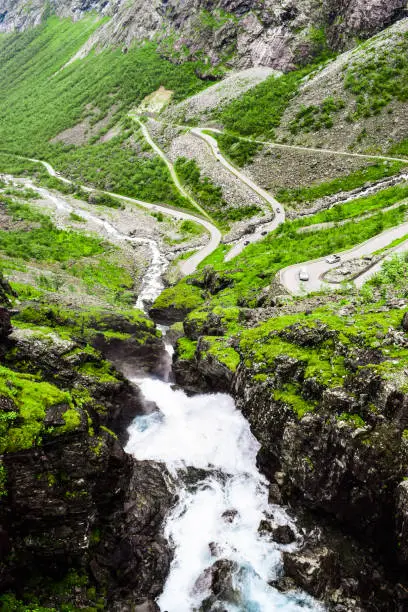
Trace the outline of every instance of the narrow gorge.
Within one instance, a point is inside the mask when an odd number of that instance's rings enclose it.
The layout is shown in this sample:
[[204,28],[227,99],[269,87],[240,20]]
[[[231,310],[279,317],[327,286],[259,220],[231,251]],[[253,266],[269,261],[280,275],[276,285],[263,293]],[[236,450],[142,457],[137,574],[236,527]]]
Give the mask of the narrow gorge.
[[7,612],[295,612],[405,612],[408,607],[408,18],[406,0],[261,0],[129,0],[86,1],[0,0],[0,610]]

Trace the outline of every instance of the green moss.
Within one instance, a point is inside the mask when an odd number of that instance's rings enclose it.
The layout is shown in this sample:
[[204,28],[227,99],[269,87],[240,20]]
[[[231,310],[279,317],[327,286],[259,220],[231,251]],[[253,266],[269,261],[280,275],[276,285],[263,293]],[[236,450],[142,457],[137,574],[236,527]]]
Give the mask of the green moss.
[[346,422],[347,423],[354,428],[361,428],[365,426],[365,422],[363,418],[356,414],[354,414],[343,413],[337,417],[337,420]]
[[305,414],[315,411],[316,403],[310,402],[303,399],[300,394],[300,388],[293,384],[286,384],[283,388],[273,390],[273,399],[276,401],[282,402],[291,408],[300,420]]
[[99,381],[100,382],[111,382],[115,383],[118,382],[118,378],[114,374],[114,370],[112,366],[106,361],[97,360],[99,361],[91,362],[89,361],[82,364],[78,367],[78,372],[83,375],[90,377]]
[[118,437],[113,431],[106,427],[102,425],[100,426],[100,430],[105,432],[106,433],[111,437],[112,437],[116,440],[118,440]]
[[240,362],[240,355],[228,344],[228,340],[222,337],[208,337],[208,336],[203,339],[211,345],[205,353],[214,356],[218,361],[226,366],[231,372],[235,372]]
[[2,462],[0,460],[0,499],[5,496],[7,496],[8,491],[7,490],[7,472],[6,468]]
[[46,382],[38,382],[33,375],[19,374],[0,365],[0,394],[12,400],[15,404],[16,410],[8,413],[2,412],[0,416],[0,452],[14,452],[30,448],[34,445],[39,445],[42,441],[42,436],[45,432],[44,419],[47,408],[55,405],[64,404],[71,407],[65,412],[68,416],[67,431],[79,424],[80,418],[77,412],[73,407],[71,395]]
[[182,312],[187,312],[199,307],[204,301],[201,289],[186,282],[182,281],[175,286],[165,289],[155,301],[152,307],[154,309],[158,309],[173,308]]
[[194,358],[197,346],[197,342],[194,342],[185,337],[183,337],[178,339],[176,347],[178,357],[182,360],[190,360]]
[[99,436],[90,441],[92,442],[90,444],[90,449],[92,452],[96,457],[100,457],[102,451],[105,446],[105,439],[101,436]]
[[76,409],[72,408],[62,414],[65,424],[60,429],[61,432],[69,432],[74,430],[78,428],[81,424],[81,414]]

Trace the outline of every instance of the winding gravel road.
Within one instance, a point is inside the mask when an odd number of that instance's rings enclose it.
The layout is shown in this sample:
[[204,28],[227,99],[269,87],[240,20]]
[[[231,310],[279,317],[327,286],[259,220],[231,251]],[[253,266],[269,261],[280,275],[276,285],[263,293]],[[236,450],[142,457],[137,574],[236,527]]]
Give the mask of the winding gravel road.
[[[267,145],[276,148],[288,149],[309,152],[313,152],[333,155],[334,154],[351,157],[373,160],[392,161],[405,163],[408,167],[408,158],[401,158],[388,156],[364,154],[325,148],[316,148],[297,145],[290,145],[271,141],[267,141],[240,136],[236,136],[238,139],[253,143]],[[206,127],[208,128],[200,128],[217,133],[222,134],[226,132],[216,128]]]
[[172,179],[176,187],[183,197],[184,197],[203,215],[207,218],[210,219],[208,214],[191,196],[185,189],[181,183],[175,170],[173,165],[163,151],[154,141],[151,137],[147,127],[137,116],[130,114],[129,116],[137,123],[138,123],[145,139],[150,146],[165,163],[170,173]]
[[[264,232],[271,232],[286,220],[283,206],[271,195],[224,158],[219,149],[217,141],[203,130],[222,133],[220,129],[195,127],[190,129],[191,133],[207,143],[216,159],[226,168],[256,193],[263,198],[276,214],[272,222],[259,226],[255,233],[246,235],[238,241],[227,254],[225,261],[230,261],[242,251],[248,242],[255,242],[262,239]],[[327,272],[339,264],[328,264],[325,257],[284,268],[278,274],[281,283],[291,295],[301,295],[321,290],[325,287],[338,287],[338,283],[326,283],[323,278]],[[210,233],[210,241],[190,258],[180,263],[180,269],[184,275],[194,272],[199,264],[219,246],[221,239],[221,232],[211,222],[189,213],[170,209],[165,206],[145,202],[106,191],[102,192],[126,202],[134,203],[148,209],[154,209],[181,219],[188,219],[200,224]],[[341,253],[342,262],[370,255],[408,234],[408,222],[397,227],[390,229],[347,251]],[[146,125],[137,117],[132,117],[140,126],[144,137],[151,147],[164,161],[179,192],[191,202],[202,215],[209,216],[183,187],[172,164],[151,137]],[[290,145],[283,145],[243,138],[245,140],[267,144],[278,147],[358,157],[373,159],[404,162],[408,164],[408,160],[393,157],[368,155],[322,149],[315,149]],[[354,282],[359,287],[381,269],[382,261],[361,272]],[[41,160],[31,159],[31,161],[43,164],[51,176],[55,176],[67,183],[71,181],[59,175],[49,163]],[[408,241],[405,241],[392,250],[386,257],[398,252],[405,252],[408,248]],[[300,281],[299,274],[302,269],[307,270],[309,281]],[[100,191],[89,187],[81,186],[87,192]]]
[[204,140],[209,146],[213,154],[220,163],[258,195],[272,208],[275,214],[275,218],[269,223],[260,225],[255,233],[245,235],[238,241],[234,245],[225,257],[225,261],[230,261],[240,253],[244,248],[246,243],[259,241],[263,237],[261,232],[272,232],[281,224],[285,222],[285,213],[284,209],[278,201],[270,194],[265,190],[259,186],[251,179],[225,159],[220,152],[217,141],[211,136],[205,133],[203,128],[191,128],[190,133]]
[[[117,194],[112,192],[95,189],[81,184],[80,188],[89,193],[95,191],[106,194],[119,200],[140,206],[149,210],[159,211],[166,215],[170,215],[178,219],[185,220],[190,220],[204,227],[210,233],[210,239],[208,243],[197,251],[193,256],[179,263],[179,267],[183,275],[193,273],[201,262],[217,248],[221,240],[221,233],[217,227],[208,221],[192,214],[174,209],[170,209],[163,205],[149,203],[133,198]],[[60,175],[48,162],[32,158],[19,158],[26,159],[33,162],[42,164],[50,175],[59,179],[68,185],[73,182]]]

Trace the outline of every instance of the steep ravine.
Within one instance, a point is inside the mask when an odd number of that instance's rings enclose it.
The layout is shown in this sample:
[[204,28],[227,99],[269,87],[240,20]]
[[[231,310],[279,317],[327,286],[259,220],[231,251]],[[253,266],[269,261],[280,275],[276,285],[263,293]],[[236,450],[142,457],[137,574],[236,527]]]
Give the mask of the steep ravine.
[[[144,376],[131,379],[139,386],[148,407],[145,414],[138,415],[130,428],[126,451],[134,455],[137,460],[163,462],[172,477],[177,502],[166,519],[165,534],[174,549],[174,556],[162,595],[157,599],[161,611],[188,612],[192,610],[247,610],[272,611],[278,608],[290,611],[323,609],[318,603],[296,589],[284,595],[271,585],[282,573],[281,551],[296,551],[302,538],[295,523],[282,506],[268,502],[268,481],[257,471],[256,460],[259,445],[249,430],[249,426],[229,395],[211,393],[189,397],[181,390],[173,387],[171,361],[174,349],[167,343],[168,360],[159,377]],[[161,277],[165,264],[160,266],[153,262],[137,302],[144,306],[160,294]]]

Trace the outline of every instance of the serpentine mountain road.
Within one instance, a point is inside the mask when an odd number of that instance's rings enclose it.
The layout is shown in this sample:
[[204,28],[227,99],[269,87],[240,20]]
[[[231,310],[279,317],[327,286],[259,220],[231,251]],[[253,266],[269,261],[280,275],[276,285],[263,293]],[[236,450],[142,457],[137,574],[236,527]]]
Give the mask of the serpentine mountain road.
[[[263,231],[272,232],[281,224],[285,222],[285,212],[283,207],[274,197],[226,160],[221,154],[216,140],[211,136],[205,133],[202,128],[191,128],[190,133],[204,140],[209,146],[213,154],[219,162],[240,180],[267,202],[273,210],[275,214],[275,218],[269,223],[261,225]],[[247,234],[234,245],[225,258],[225,261],[230,261],[240,253],[245,248],[245,242],[255,242],[261,239],[262,235],[259,230],[251,234]]]
[[[320,290],[329,284],[324,282],[323,276],[338,264],[329,264],[324,257],[319,259],[290,266],[278,272],[281,284],[294,296]],[[173,210],[161,205],[152,204],[110,192],[102,192],[124,201],[132,202],[149,209],[154,209],[181,219],[188,219],[200,224],[210,232],[210,241],[190,258],[180,263],[181,272],[185,275],[194,272],[199,264],[219,246],[221,239],[221,233],[211,222],[189,213]],[[190,128],[191,133],[205,141],[218,161],[267,202],[275,212],[275,217],[272,222],[263,225],[261,230],[271,232],[285,221],[285,213],[282,206],[275,198],[227,161],[221,154],[216,140],[203,130],[223,133],[215,128]],[[397,227],[390,229],[347,251],[342,254],[342,262],[368,255],[385,247],[396,239],[400,239],[408,233],[408,222]],[[204,215],[209,216],[185,190],[181,184],[173,166],[164,153],[153,141],[146,126],[137,116],[132,117],[140,125],[145,139],[166,164],[178,190],[185,197]],[[279,147],[326,153],[335,153],[355,157],[403,162],[408,164],[408,160],[383,156],[376,156],[322,149],[317,149],[257,141],[253,141]],[[225,261],[229,261],[238,255],[244,248],[247,241],[252,242],[262,239],[259,229],[252,234],[246,235],[236,243],[226,256]],[[356,285],[360,286],[382,267],[380,262],[362,272],[355,280]],[[51,176],[55,176],[67,183],[72,182],[60,176],[48,162],[32,159],[31,161],[42,163]],[[391,251],[392,253],[406,251],[408,247],[407,240]],[[309,281],[300,281],[299,274],[304,267],[309,276]],[[82,188],[89,192],[95,189],[83,186]]]
[[[190,220],[203,226],[210,233],[210,239],[206,245],[201,248],[193,255],[189,258],[179,263],[180,270],[184,276],[194,272],[199,264],[219,246],[221,238],[221,233],[218,228],[209,221],[189,213],[169,208],[163,205],[149,203],[133,198],[121,195],[108,191],[104,191],[81,185],[81,189],[89,193],[95,191],[109,195],[122,201],[132,203],[143,207],[147,209],[162,212],[163,214],[172,216],[178,219],[186,220]],[[36,163],[42,164],[50,175],[59,179],[65,183],[70,184],[73,182],[68,179],[63,177],[46,161],[30,158],[23,158]]]
[[[324,257],[315,260],[293,265],[283,269],[278,273],[281,284],[293,295],[303,295],[307,293],[323,290],[325,286],[329,286],[329,283],[325,283],[322,277],[330,270],[338,266],[338,263],[329,264]],[[339,253],[343,262],[368,255],[386,247],[395,240],[402,238],[408,234],[408,221],[397,227],[389,229],[374,237],[356,246],[349,250]],[[376,265],[361,272],[355,282],[359,287],[374,274],[382,265]],[[392,254],[406,250],[408,246],[408,241],[404,241],[397,248],[392,250]],[[309,276],[309,281],[300,281],[299,274],[302,269],[306,270]],[[336,283],[331,283],[331,286],[340,286]]]

